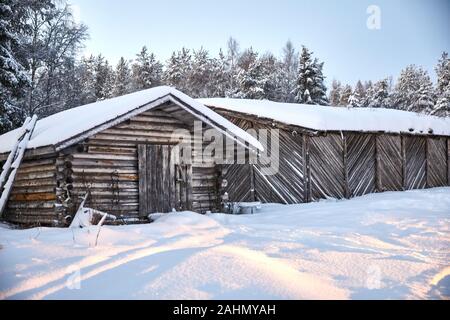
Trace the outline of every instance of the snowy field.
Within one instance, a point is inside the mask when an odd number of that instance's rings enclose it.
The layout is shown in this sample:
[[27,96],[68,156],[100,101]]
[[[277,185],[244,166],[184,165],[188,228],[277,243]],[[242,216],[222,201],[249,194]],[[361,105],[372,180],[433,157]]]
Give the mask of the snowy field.
[[81,230],[39,228],[28,230],[11,230],[5,225],[0,225],[0,299],[238,299],[448,299],[450,295],[450,187],[429,190],[378,194],[346,201],[332,201],[291,206],[267,205],[256,215],[236,216],[214,214],[203,216],[190,212],[170,214],[162,217],[152,224],[135,226],[103,227],[95,248],[96,227]]

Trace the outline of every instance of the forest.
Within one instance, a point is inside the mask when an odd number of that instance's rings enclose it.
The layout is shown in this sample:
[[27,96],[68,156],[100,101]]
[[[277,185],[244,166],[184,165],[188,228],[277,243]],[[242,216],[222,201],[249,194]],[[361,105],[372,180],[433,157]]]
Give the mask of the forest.
[[282,102],[349,107],[391,108],[441,116],[450,116],[450,58],[444,51],[435,66],[436,78],[435,84],[424,67],[413,65],[405,66],[397,80],[388,75],[383,79],[362,79],[353,86],[341,83],[337,78],[327,82],[323,69],[325,62],[320,60],[310,48],[287,41],[279,57],[269,52],[260,53],[252,48],[241,48],[237,40],[230,37],[218,54],[212,54],[205,48],[180,48],[175,50],[167,61],[160,61],[146,44],[134,57],[123,57],[114,65],[101,55],[95,56],[83,56],[83,46],[89,35],[87,26],[75,21],[70,4],[63,0],[3,0],[0,4],[0,134],[20,126],[27,115],[37,114],[40,118],[74,107],[162,85],[173,86],[194,98],[211,97],[227,97],[251,99],[265,99]]

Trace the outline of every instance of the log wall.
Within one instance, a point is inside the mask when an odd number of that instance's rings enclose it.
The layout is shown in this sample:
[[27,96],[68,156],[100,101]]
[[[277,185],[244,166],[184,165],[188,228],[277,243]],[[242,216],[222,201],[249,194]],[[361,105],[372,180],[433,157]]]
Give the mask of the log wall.
[[57,183],[56,156],[42,159],[28,159],[23,161],[18,171],[5,212],[3,217],[8,221],[13,223],[33,225],[55,226],[59,224],[60,218],[55,210],[56,193]]
[[[192,126],[171,115],[168,110],[163,110],[159,108],[159,110],[147,111],[125,122],[103,131],[89,138],[83,145],[82,151],[78,150],[72,153],[73,189],[73,198],[78,200],[88,189],[92,195],[87,205],[102,211],[109,212],[118,216],[122,215],[128,217],[139,217],[139,200],[138,145],[147,144],[153,144],[174,145],[180,142],[172,136],[174,130],[184,129],[192,133]],[[218,179],[214,163],[206,164],[193,162],[192,167],[192,208],[200,212],[212,211],[217,208],[217,185]],[[170,106],[171,110],[177,110],[176,106]],[[193,155],[200,150],[195,150],[193,145]],[[77,205],[73,205],[72,210],[76,210]]]

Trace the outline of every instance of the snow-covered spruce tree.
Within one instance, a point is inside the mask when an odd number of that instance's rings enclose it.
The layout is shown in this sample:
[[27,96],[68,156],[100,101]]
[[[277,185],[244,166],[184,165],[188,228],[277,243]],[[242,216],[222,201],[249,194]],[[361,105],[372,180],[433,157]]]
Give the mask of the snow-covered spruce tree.
[[366,81],[363,86],[364,86],[364,97],[361,101],[361,107],[369,107],[369,106],[374,95],[374,91],[373,84],[371,80],[367,81]]
[[229,77],[230,77],[228,60],[221,49],[219,52],[218,58],[213,58],[211,61],[211,76],[208,93],[209,97],[225,97],[229,91],[229,86],[230,82]]
[[213,66],[212,59],[210,59],[208,51],[202,48],[193,52],[192,66],[191,71],[189,77],[189,84],[190,90],[192,97],[197,98],[204,98],[210,96],[210,88],[211,80],[213,76],[212,71]]
[[443,94],[448,90],[448,86],[450,83],[450,59],[447,52],[443,52],[441,57],[438,62],[438,64],[435,69],[437,77],[437,92],[438,96],[442,95]]
[[422,113],[429,113],[433,110],[435,100],[433,86],[428,73],[420,67],[413,65],[408,65],[401,73],[393,94],[396,107],[402,110],[411,111]]
[[191,88],[189,82],[189,78],[191,74],[192,68],[192,57],[189,49],[184,48],[177,52],[173,52],[166,64],[166,68],[163,75],[164,83],[170,86],[176,87],[178,89],[189,95],[191,92]]
[[122,57],[121,57],[117,65],[115,73],[115,78],[113,90],[113,95],[114,97],[121,96],[127,94],[131,92],[131,74],[128,62]]
[[229,37],[227,44],[227,64],[228,68],[227,71],[228,75],[227,96],[233,95],[236,90],[236,84],[235,79],[236,81],[237,73],[239,72],[238,67],[238,63],[240,56],[239,44],[235,38]]
[[294,96],[294,100],[296,103],[309,104],[315,104],[311,96],[311,92],[314,88],[315,82],[314,80],[315,74],[314,75],[315,69],[313,63],[312,57],[312,53],[303,45],[302,50],[300,57],[297,78],[296,83],[296,87],[293,92]]
[[327,95],[327,89],[325,85],[325,77],[323,74],[323,68],[324,64],[323,62],[319,62],[317,58],[316,58],[313,65],[315,69],[314,75],[314,87],[311,94],[312,100],[313,100],[315,104],[324,106],[329,105],[329,101]]
[[289,40],[283,49],[282,57],[279,70],[279,74],[281,91],[282,97],[280,97],[280,101],[291,103],[294,102],[294,97],[293,93],[295,88],[295,83],[297,74],[298,66],[298,54],[295,49],[291,41]]
[[148,50],[146,46],[144,46],[139,54],[138,53],[134,62],[132,65],[132,91],[138,91],[158,86],[161,84],[162,73],[163,65],[158,61],[153,53],[148,53]]
[[328,105],[328,100],[326,96],[326,88],[324,84],[324,78],[322,70],[323,68],[323,63],[319,63],[317,59],[312,59],[312,53],[307,48],[303,46],[300,57],[297,77],[296,86],[293,92],[295,96],[294,101],[297,103],[316,105]]
[[23,112],[17,105],[17,99],[23,95],[23,88],[29,84],[29,79],[20,62],[16,60],[15,55],[12,49],[12,45],[19,42],[19,36],[15,31],[11,23],[13,15],[13,8],[17,1],[9,0],[3,0],[0,3],[0,134],[10,130],[19,125],[23,119]]
[[329,96],[330,105],[333,106],[339,106],[339,103],[341,98],[342,86],[340,82],[335,79],[332,82],[332,84]]
[[345,85],[343,89],[340,97],[339,106],[346,107],[348,107],[350,103],[350,99],[353,93],[352,88],[350,85]]
[[360,80],[358,80],[352,95],[350,99],[350,103],[352,107],[362,107],[365,99],[366,97],[366,91],[364,87],[364,86]]
[[97,101],[95,86],[96,86],[96,75],[95,68],[96,60],[92,54],[91,56],[82,59],[79,66],[81,89],[81,101],[80,105],[91,103]]
[[96,100],[98,101],[106,99],[111,98],[113,94],[114,83],[115,77],[114,71],[107,60],[101,55],[96,57],[95,64],[95,92]]
[[444,117],[450,117],[450,59],[447,52],[443,52],[441,58],[439,59],[437,67],[435,69],[437,77],[437,83],[436,90],[437,100],[431,114]]
[[369,87],[370,93],[368,107],[373,108],[389,108],[392,106],[390,93],[389,90],[389,79],[387,78],[374,83],[373,87]]
[[442,117],[450,117],[450,83],[449,83],[443,92],[440,94],[435,106],[430,114]]
[[237,88],[233,96],[237,98],[248,99],[262,99],[265,97],[264,86],[264,69],[262,61],[257,58],[251,62],[250,61],[247,68],[241,67],[240,68],[235,80]]

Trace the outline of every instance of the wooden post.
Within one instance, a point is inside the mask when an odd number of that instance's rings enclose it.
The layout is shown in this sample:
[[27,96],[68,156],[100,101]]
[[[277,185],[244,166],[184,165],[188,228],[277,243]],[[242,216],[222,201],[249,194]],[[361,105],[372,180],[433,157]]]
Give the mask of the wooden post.
[[407,188],[407,179],[406,174],[407,176],[406,163],[406,150],[405,141],[405,137],[401,135],[401,148],[402,166],[402,172],[403,178],[402,176],[403,186],[403,190],[406,190]]
[[186,165],[186,204],[187,210],[192,210],[193,208],[193,196],[192,177],[192,165],[190,164],[188,165]]
[[147,202],[148,204],[147,195],[147,152],[146,145],[138,145],[138,154],[139,188],[139,216],[143,218],[148,215],[148,211]]
[[351,194],[349,186],[349,178],[348,171],[349,173],[348,163],[347,144],[347,139],[344,133],[342,131],[341,134],[343,146],[343,160],[344,180],[344,193],[346,198],[349,199],[351,196]]
[[381,160],[379,152],[379,138],[378,134],[376,134],[374,135],[375,139],[375,179],[376,191],[379,192],[383,192],[383,188],[382,184],[381,175],[379,168],[379,167],[381,164]]
[[303,134],[303,163],[304,169],[303,167],[305,190],[304,201],[308,203],[311,202],[311,173],[310,166],[309,145],[309,136],[305,134]]

